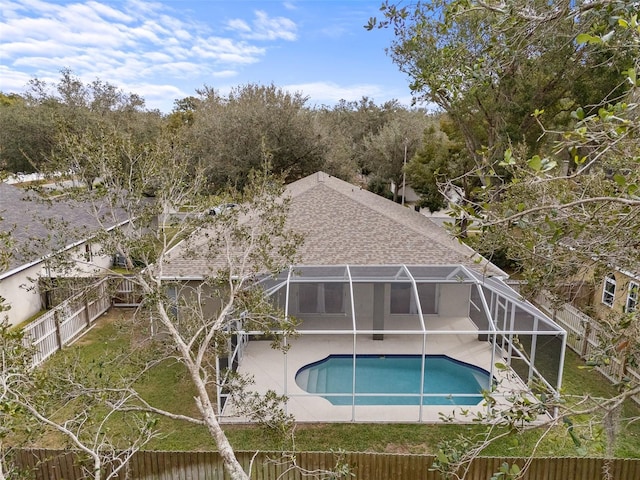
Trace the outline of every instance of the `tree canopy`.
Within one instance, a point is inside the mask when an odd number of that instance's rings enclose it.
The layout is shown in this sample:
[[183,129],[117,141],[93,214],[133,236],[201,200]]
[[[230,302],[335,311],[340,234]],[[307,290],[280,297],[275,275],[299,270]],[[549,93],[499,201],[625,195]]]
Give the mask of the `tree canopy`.
[[[454,215],[474,224],[479,234],[474,238],[476,247],[489,255],[502,251],[518,263],[531,291],[547,289],[558,292],[571,281],[615,269],[637,276],[640,272],[639,228],[640,208],[639,92],[640,32],[637,5],[632,2],[613,0],[548,2],[504,0],[437,0],[407,5],[384,2],[382,21],[372,18],[367,28],[392,27],[397,36],[389,51],[399,68],[410,75],[415,98],[431,101],[440,107],[454,128],[428,129],[424,146],[409,166],[408,174],[429,200],[437,189],[443,196],[455,189],[462,193],[452,205]],[[640,337],[637,332],[638,310],[612,311],[605,323],[612,336],[600,353],[589,360],[593,366],[610,360],[612,355],[623,355],[623,362],[640,365]],[[640,391],[640,386],[633,379],[624,379],[617,397],[602,402],[608,421],[614,422],[621,401]],[[450,149],[457,134],[464,144],[464,155]],[[536,408],[550,400],[539,395],[531,407]],[[532,411],[520,404],[514,412]],[[604,428],[609,435],[616,429]]]

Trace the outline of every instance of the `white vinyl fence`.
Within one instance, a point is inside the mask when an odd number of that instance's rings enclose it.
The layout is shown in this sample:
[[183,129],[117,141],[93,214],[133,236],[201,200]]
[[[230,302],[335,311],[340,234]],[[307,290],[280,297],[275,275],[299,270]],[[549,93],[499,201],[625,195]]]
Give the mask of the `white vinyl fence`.
[[[584,359],[589,357],[601,349],[600,342],[605,341],[610,337],[596,321],[570,304],[566,303],[558,305],[554,304],[548,292],[540,291],[533,300],[547,312],[551,318],[567,331],[567,345]],[[612,382],[617,383],[628,377],[635,384],[640,384],[640,371],[634,369],[625,363],[622,355],[616,357],[610,355],[608,364],[600,365],[594,367]],[[640,405],[640,396],[636,395],[633,399]]]
[[113,293],[109,278],[104,278],[84,292],[69,298],[53,309],[48,311],[36,320],[23,328],[25,344],[34,347],[34,366],[39,365],[54,353],[75,340],[93,324],[95,320],[112,306]]

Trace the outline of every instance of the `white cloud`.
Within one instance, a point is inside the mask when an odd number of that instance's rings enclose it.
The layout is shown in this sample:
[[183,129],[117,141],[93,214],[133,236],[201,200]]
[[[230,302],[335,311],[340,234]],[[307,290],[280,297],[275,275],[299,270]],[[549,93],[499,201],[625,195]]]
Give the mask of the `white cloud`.
[[363,84],[347,86],[342,86],[332,82],[310,82],[312,83],[292,84],[282,87],[287,90],[301,92],[316,100],[322,100],[328,103],[334,103],[342,99],[350,101],[353,100],[358,100],[364,96],[376,99],[384,95],[384,91],[381,86],[373,84]]
[[175,99],[185,98],[193,93],[186,93],[182,90],[174,85],[146,83],[133,83],[125,86],[122,90],[135,92],[141,95],[145,100],[146,106],[151,109],[157,109],[166,113],[171,112]]
[[100,16],[110,18],[124,23],[128,23],[133,21],[133,17],[126,13],[115,9],[108,6],[95,1],[91,1],[87,3],[88,7],[100,14]]
[[227,24],[228,28],[239,34],[242,38],[263,41],[267,40],[271,41],[280,39],[289,41],[293,41],[297,39],[297,25],[291,20],[285,17],[271,17],[265,12],[261,10],[254,11],[255,17],[250,26],[245,20],[237,19],[230,20]]
[[401,104],[409,106],[412,100],[410,93],[390,90],[382,85],[370,84],[340,85],[334,82],[309,82],[311,83],[291,84],[283,86],[283,89],[293,92],[300,92],[304,95],[309,97],[316,104],[321,104],[332,105],[341,100],[352,101],[357,101],[364,97],[368,97],[372,99],[377,103],[382,103],[394,99],[398,100]]
[[12,92],[20,92],[31,78],[31,76],[22,72],[9,68],[0,62],[0,91],[5,93]]
[[199,39],[196,45],[195,44],[190,52],[198,58],[208,58],[220,60],[227,63],[247,64],[254,63],[267,51],[264,48],[258,47],[242,42],[236,42],[231,39],[219,37],[210,37],[205,39]]
[[172,56],[168,54],[165,52],[153,52],[153,51],[145,54],[146,59],[151,62],[153,63],[160,64],[164,63],[169,62],[172,60]]
[[210,72],[212,76],[218,78],[227,78],[234,77],[238,75],[238,72],[234,70],[223,70],[221,71]]
[[[343,20],[336,17],[334,5],[310,8],[308,4],[294,0],[281,0],[275,8],[286,8],[284,16],[270,16],[274,3],[263,3],[262,10],[252,12],[235,0],[226,0],[222,7],[216,2],[180,2],[175,0],[0,0],[0,89],[5,93],[24,91],[26,83],[34,77],[54,85],[59,81],[61,69],[68,68],[85,83],[97,78],[144,97],[148,105],[166,112],[171,110],[174,99],[192,95],[195,89],[214,82],[216,89],[225,89],[220,84],[262,81],[266,79],[293,83],[299,69],[305,70],[305,65],[293,65],[287,58],[300,58],[300,49],[304,48],[303,55],[314,61],[316,49],[326,46],[316,44],[321,28],[328,28],[333,37],[345,33]],[[348,72],[341,72],[338,83],[320,82],[289,85],[288,89],[301,91],[315,102],[331,104],[341,99],[357,100],[364,95],[379,101],[385,101],[393,92],[374,83],[379,80],[375,77],[363,81],[349,80]],[[299,39],[300,25],[293,20],[299,17],[305,21],[305,32],[313,33]],[[310,18],[311,12],[323,15],[323,9],[332,11],[323,18]]]
[[282,17],[270,18],[265,12],[257,12],[251,25],[239,19],[230,22],[235,32],[224,37],[214,34],[215,25],[209,26],[174,11],[165,4],[141,0],[129,0],[125,2],[102,2],[98,0],[82,0],[61,4],[53,1],[33,0],[5,0],[0,7],[0,56],[3,66],[3,88],[21,92],[30,77],[58,79],[60,69],[68,68],[84,81],[90,81],[98,77],[106,81],[115,81],[118,85],[137,83],[149,87],[153,81],[183,83],[186,79],[216,77],[227,78],[238,75],[236,67],[253,64],[265,57],[267,49],[255,44],[256,40],[294,39],[296,26],[292,21]]
[[229,29],[237,31],[244,33],[249,33],[251,32],[251,28],[244,20],[240,19],[232,19],[227,22]]

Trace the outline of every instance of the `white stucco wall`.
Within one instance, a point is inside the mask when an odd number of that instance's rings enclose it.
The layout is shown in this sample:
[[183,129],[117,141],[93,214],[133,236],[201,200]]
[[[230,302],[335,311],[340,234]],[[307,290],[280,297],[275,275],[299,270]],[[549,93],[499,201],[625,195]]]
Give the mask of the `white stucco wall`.
[[[437,316],[444,317],[468,317],[469,311],[470,285],[464,284],[439,284],[437,292]],[[373,284],[361,283],[353,284],[354,292],[356,317],[360,319],[371,319],[373,315]],[[385,328],[393,329],[394,320],[406,320],[415,319],[417,315],[390,314],[390,285],[386,283],[385,288],[384,308]],[[332,314],[306,314],[297,312],[298,302],[298,294],[297,285],[291,284],[289,313],[302,319],[318,319],[330,317]],[[345,300],[346,316],[351,315],[347,289],[345,287]],[[333,314],[336,317],[345,315]],[[434,317],[432,314],[426,317]]]
[[38,312],[41,308],[41,299],[37,286],[30,279],[37,279],[43,270],[40,264],[39,264],[0,280],[0,296],[5,297],[5,304],[11,308],[8,311],[0,313],[0,315],[6,315],[10,325],[17,325]]
[[467,284],[440,284],[439,311],[439,315],[445,317],[467,317],[469,314],[469,303],[471,286]]
[[38,263],[23,270],[19,270],[12,274],[0,279],[0,294],[5,300],[5,304],[11,307],[8,311],[0,313],[8,318],[9,324],[14,325],[21,323],[42,309],[41,296],[37,285],[38,279],[43,276],[55,276],[74,277],[98,276],[104,273],[104,269],[112,267],[112,256],[94,255],[93,252],[100,252],[99,246],[91,244],[91,262],[87,262],[85,243],[74,248],[72,252],[72,258],[78,259],[73,270],[65,271],[57,271],[53,270],[49,272],[45,269],[43,263]]

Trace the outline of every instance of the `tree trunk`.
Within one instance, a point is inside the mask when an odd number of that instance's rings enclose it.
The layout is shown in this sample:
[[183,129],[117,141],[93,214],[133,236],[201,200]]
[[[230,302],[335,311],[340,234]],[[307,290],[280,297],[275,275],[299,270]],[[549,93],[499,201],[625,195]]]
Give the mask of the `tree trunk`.
[[465,216],[465,217],[458,219],[457,224],[459,231],[458,236],[463,239],[467,238],[468,234],[468,227],[469,221],[468,217]]
[[232,480],[249,480],[249,475],[245,472],[235,456],[235,453],[217,419],[214,407],[211,403],[204,383],[197,372],[191,372],[193,379],[198,391],[198,396],[196,400],[199,409],[202,414],[208,429],[211,435],[214,439],[218,448],[219,453],[222,457],[225,469],[229,474]]

